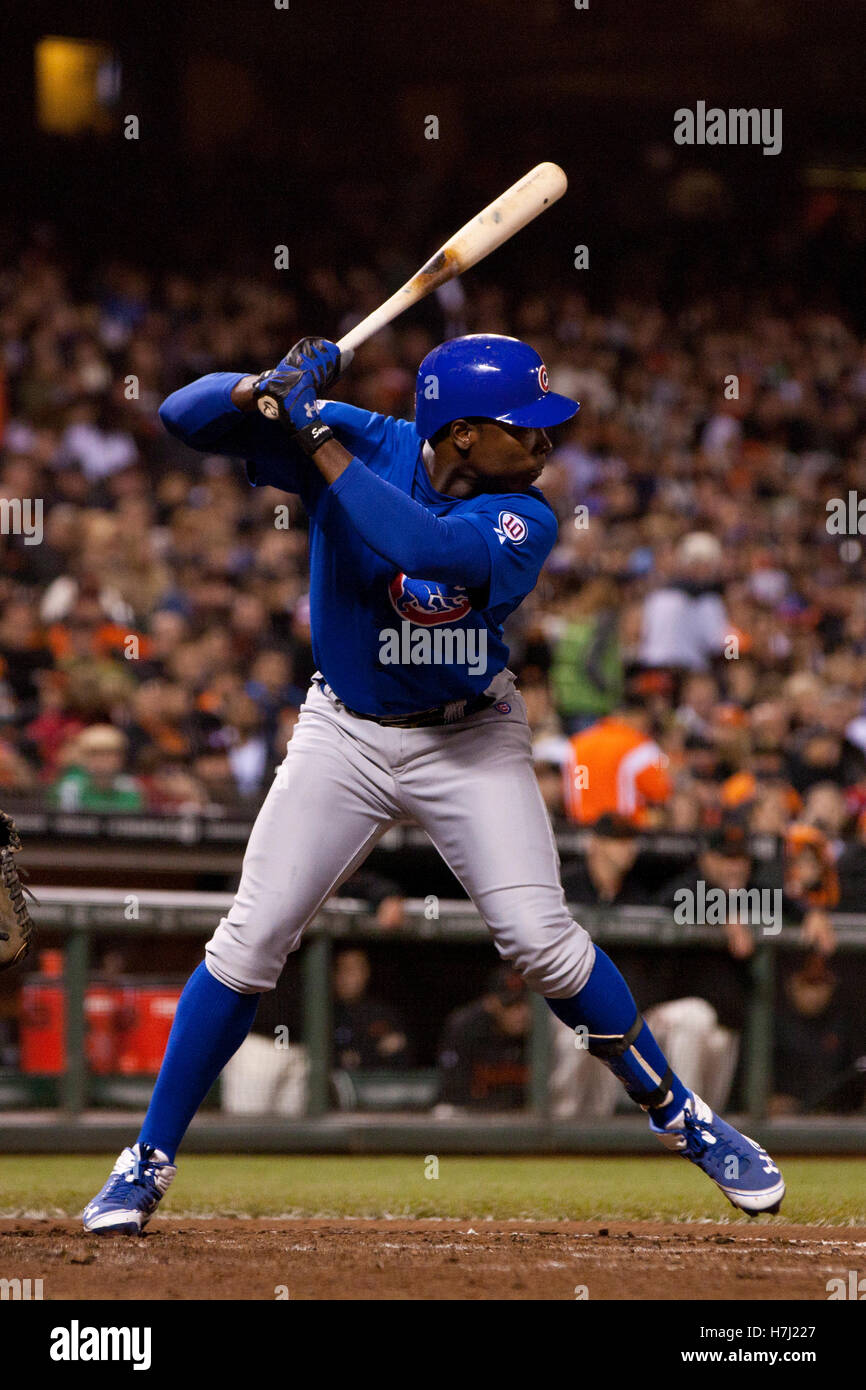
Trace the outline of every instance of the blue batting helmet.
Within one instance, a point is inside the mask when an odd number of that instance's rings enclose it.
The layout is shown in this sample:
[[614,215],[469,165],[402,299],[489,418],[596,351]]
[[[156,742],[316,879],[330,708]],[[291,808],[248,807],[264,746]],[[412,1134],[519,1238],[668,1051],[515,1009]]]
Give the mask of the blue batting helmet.
[[539,354],[529,345],[513,337],[491,334],[473,334],[449,340],[432,350],[419,366],[416,387],[416,431],[424,439],[429,439],[443,426],[458,418],[484,418],[520,427],[544,428],[562,423],[572,417],[580,407],[578,403],[564,396],[549,391],[547,368]]

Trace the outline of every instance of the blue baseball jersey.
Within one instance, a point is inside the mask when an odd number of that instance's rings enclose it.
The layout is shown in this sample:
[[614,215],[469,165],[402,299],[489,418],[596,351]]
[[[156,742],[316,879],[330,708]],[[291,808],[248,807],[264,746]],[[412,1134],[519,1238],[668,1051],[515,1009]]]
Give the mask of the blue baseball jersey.
[[[431,484],[414,424],[337,402],[320,402],[320,413],[342,445],[370,470],[438,516],[467,518],[488,546],[490,578],[484,592],[427,580],[423,574],[406,575],[366,544],[313,463],[258,414],[236,414],[229,428],[226,414],[217,422],[219,436],[208,442],[206,430],[195,439],[196,445],[245,459],[250,482],[299,494],[310,519],[311,622],[314,658],[329,685],[350,709],[377,716],[403,715],[482,694],[508,662],[508,648],[503,638],[503,623],[533,587],[557,536],[557,519],[542,493],[533,487],[524,493],[485,493],[465,500],[438,493]],[[226,377],[226,403],[229,389],[240,377]]]

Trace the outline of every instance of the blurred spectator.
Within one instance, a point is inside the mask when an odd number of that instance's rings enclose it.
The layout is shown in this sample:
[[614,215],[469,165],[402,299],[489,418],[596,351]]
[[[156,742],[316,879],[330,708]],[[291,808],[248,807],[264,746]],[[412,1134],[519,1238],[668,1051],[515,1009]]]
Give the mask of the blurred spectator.
[[406,924],[406,901],[397,884],[383,874],[376,872],[366,864],[352,875],[339,889],[341,897],[362,899],[373,916],[376,925],[386,931],[398,929]]
[[238,691],[231,694],[224,703],[224,714],[226,734],[229,744],[229,764],[239,792],[243,796],[253,796],[262,785],[267,772],[269,747],[264,732],[264,715],[252,697],[244,691]]
[[842,849],[842,837],[850,821],[850,813],[842,790],[832,782],[816,783],[807,795],[800,819],[806,825],[814,827],[825,835],[830,843],[834,858]]
[[667,800],[673,788],[666,770],[667,757],[656,741],[649,736],[647,714],[641,706],[626,706],[571,738],[569,756],[564,770],[566,811],[571,821],[590,826],[603,814],[612,813],[628,818],[636,825],[651,823],[651,809]]
[[801,924],[803,940],[824,955],[830,955],[835,948],[835,934],[829,914],[839,904],[840,888],[833,850],[824,833],[818,827],[795,823],[789,827],[785,839],[783,873],[785,918]]
[[583,861],[571,862],[564,867],[562,880],[567,900],[579,904],[593,905],[600,904],[639,903],[646,900],[646,877],[636,867],[640,849],[638,830],[628,818],[612,813],[604,813],[594,824],[588,838]]
[[569,747],[566,739],[558,737],[543,737],[533,741],[533,757],[536,779],[549,815],[554,821],[562,817],[564,810],[563,783],[563,767],[568,757]]
[[550,679],[556,708],[567,734],[574,734],[594,723],[619,705],[623,691],[623,663],[619,640],[619,616],[618,597],[613,580],[600,576],[583,586],[578,585],[562,605],[552,625],[555,643]]
[[844,787],[862,780],[866,774],[866,761],[861,750],[849,743],[842,734],[819,724],[798,730],[790,747],[787,772],[794,789],[802,794],[817,784],[830,780]]
[[726,949],[694,953],[685,966],[678,962],[675,970],[689,990],[712,1007],[718,1024],[738,1034],[744,1026],[746,1001],[750,993],[749,961],[755,951],[756,937],[764,924],[774,931],[782,924],[781,888],[774,878],[772,865],[762,872],[753,859],[744,825],[731,818],[706,836],[693,864],[672,878],[658,893],[657,902],[678,916],[678,920],[713,927],[724,938]]
[[645,667],[669,669],[677,673],[704,670],[722,654],[730,629],[723,599],[721,575],[722,547],[717,537],[707,532],[693,532],[686,536],[676,551],[670,580],[649,595],[644,604],[639,657]]
[[52,655],[45,641],[35,605],[31,599],[13,595],[0,611],[0,681],[7,691],[22,718],[32,717],[36,712],[40,682],[44,672],[53,665]]
[[840,990],[839,981],[821,952],[811,952],[799,967],[785,975],[775,1014],[774,1094],[771,1100],[771,1114],[781,1115],[813,1110],[835,1110],[857,1106],[863,1099],[865,1073],[855,1071],[851,1016]]
[[441,1086],[437,1114],[443,1116],[455,1109],[481,1112],[514,1110],[525,1107],[528,1075],[527,1044],[531,1021],[531,1012],[527,989],[522,977],[508,967],[500,965],[491,975],[488,988],[482,998],[455,1011],[447,1019],[439,1051]]
[[144,798],[139,781],[123,772],[126,758],[127,742],[124,733],[108,725],[93,725],[78,735],[69,753],[70,763],[53,788],[53,796],[58,806],[65,811],[77,810],[102,813],[136,812],[144,807]]
[[186,815],[205,812],[209,805],[205,788],[187,769],[185,765],[179,762],[166,761],[157,765],[148,776],[141,779],[146,793],[148,810],[157,814],[174,815]]
[[36,787],[36,774],[28,762],[7,739],[0,737],[0,788],[7,791],[23,793]]
[[35,762],[46,778],[51,779],[56,771],[62,749],[71,747],[74,736],[84,727],[82,717],[68,706],[65,682],[58,672],[41,673],[38,683],[38,714],[24,729],[24,747],[29,748]]
[[399,1010],[367,994],[371,971],[367,954],[359,948],[349,948],[338,952],[334,965],[334,1059],[336,1067],[351,1071],[360,1069],[403,1068],[410,1064],[410,1055],[407,1035]]
[[[709,924],[719,925],[726,935],[729,953],[737,960],[745,960],[755,952],[755,932],[763,925],[776,926],[775,917],[763,924],[761,915],[766,904],[771,914],[777,904],[781,909],[781,891],[777,898],[766,896],[773,892],[774,884],[770,878],[763,882],[750,851],[746,827],[739,821],[729,818],[717,829],[706,835],[692,867],[674,878],[660,890],[658,902],[674,911],[679,904],[689,902],[693,905],[692,921],[700,923],[709,919]],[[709,890],[722,890],[726,904],[721,923],[716,913],[702,912],[701,904],[707,904]]]

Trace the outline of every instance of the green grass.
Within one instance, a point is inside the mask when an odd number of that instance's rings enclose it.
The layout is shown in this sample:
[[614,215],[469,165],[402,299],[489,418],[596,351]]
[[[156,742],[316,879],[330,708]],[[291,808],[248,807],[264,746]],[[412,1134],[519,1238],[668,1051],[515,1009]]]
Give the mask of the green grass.
[[[436,1217],[465,1219],[682,1220],[737,1220],[730,1205],[701,1173],[676,1157],[441,1157],[438,1179],[425,1179],[425,1162],[422,1156],[190,1156],[182,1161],[177,1179],[160,1210],[175,1215],[210,1215],[364,1217]],[[104,1182],[114,1156],[0,1156],[0,1215],[76,1215]],[[789,1190],[782,1213],[788,1222],[866,1225],[866,1159],[792,1158],[782,1164]]]

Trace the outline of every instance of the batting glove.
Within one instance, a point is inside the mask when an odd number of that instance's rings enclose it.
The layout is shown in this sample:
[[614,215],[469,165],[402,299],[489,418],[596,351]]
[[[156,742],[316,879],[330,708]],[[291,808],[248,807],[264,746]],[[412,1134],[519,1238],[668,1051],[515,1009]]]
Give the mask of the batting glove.
[[302,340],[272,371],[262,374],[253,385],[252,393],[258,409],[267,418],[281,424],[307,454],[311,455],[334,435],[320,417],[318,407],[318,392],[339,373],[340,354],[336,346],[319,339]]
[[284,360],[298,368],[313,373],[315,387],[320,394],[337,380],[346,363],[338,346],[329,340],[316,337],[302,339],[292,347]]

